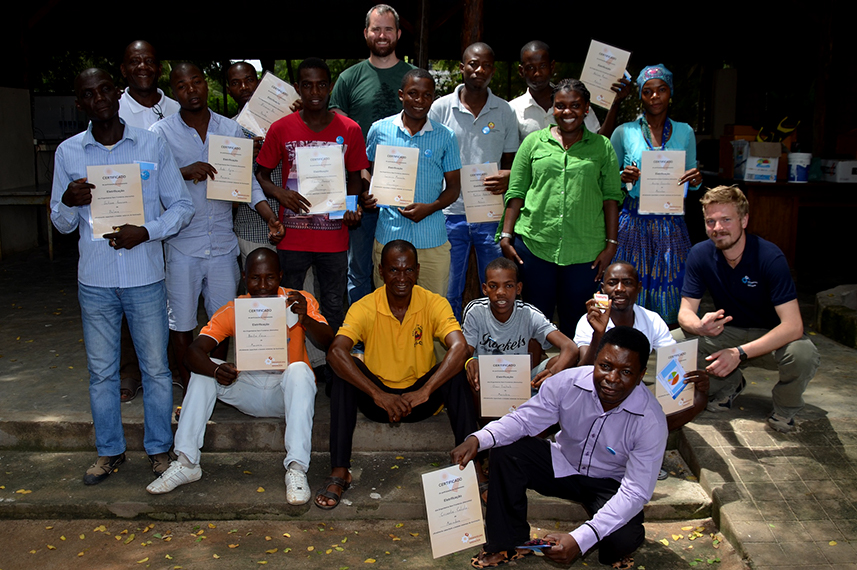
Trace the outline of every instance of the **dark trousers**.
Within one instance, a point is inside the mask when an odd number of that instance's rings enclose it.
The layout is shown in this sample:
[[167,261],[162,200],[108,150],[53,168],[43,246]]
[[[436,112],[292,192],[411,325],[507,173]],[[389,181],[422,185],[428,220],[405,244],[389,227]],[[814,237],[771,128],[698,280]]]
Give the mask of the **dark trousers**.
[[[332,468],[350,467],[353,437],[356,424],[358,408],[370,420],[381,423],[389,423],[389,417],[386,411],[375,404],[371,397],[334,373],[332,377],[331,402],[330,453]],[[435,414],[443,404],[446,407],[457,445],[463,442],[466,437],[478,429],[474,407],[465,372],[462,370],[433,392],[427,401],[413,408],[410,414],[401,420],[406,423],[419,422]],[[420,389],[436,371],[437,365],[409,387],[404,389],[394,389],[386,386],[369,370],[361,360],[354,358],[354,362],[363,374],[385,392],[399,395]]]
[[537,307],[547,319],[552,320],[556,309],[559,317],[559,330],[570,338],[574,338],[577,322],[586,312],[585,303],[597,290],[598,284],[595,280],[598,271],[591,268],[592,262],[563,266],[541,259],[529,250],[520,237],[516,237],[514,246],[523,263],[519,268],[521,281],[524,285],[522,293],[523,300]]
[[[581,503],[591,516],[603,507],[618,491],[620,483],[612,479],[600,479],[579,475],[555,478],[552,465],[550,443],[544,439],[528,437],[506,446],[490,449],[490,474],[486,521],[487,542],[484,551],[491,553],[513,549],[529,539],[526,490],[530,488],[545,496],[552,496]],[[642,509],[626,524],[605,537],[599,537],[599,561],[603,564],[611,564],[634,552],[642,543],[645,537],[644,517]]]
[[315,276],[319,289],[315,293],[321,312],[335,333],[342,324],[345,314],[344,304],[345,300],[348,260],[347,251],[333,253],[315,252],[303,252],[284,250],[277,250],[283,275],[281,285],[289,289],[302,290],[307,272],[310,266],[314,267]]

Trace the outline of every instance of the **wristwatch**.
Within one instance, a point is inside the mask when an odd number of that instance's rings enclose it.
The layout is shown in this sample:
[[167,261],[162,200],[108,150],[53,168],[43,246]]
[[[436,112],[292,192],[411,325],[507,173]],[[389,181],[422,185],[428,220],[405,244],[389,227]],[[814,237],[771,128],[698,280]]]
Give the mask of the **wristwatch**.
[[748,358],[747,354],[745,352],[741,346],[737,346],[736,348],[737,348],[739,355],[739,361],[741,362],[745,362]]

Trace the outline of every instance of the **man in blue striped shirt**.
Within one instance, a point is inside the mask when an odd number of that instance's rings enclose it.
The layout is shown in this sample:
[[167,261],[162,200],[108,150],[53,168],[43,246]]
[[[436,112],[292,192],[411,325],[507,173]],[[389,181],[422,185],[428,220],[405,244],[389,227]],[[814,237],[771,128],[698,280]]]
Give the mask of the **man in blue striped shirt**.
[[[434,99],[435,83],[430,74],[423,69],[412,69],[404,75],[399,97],[403,104],[402,113],[377,121],[372,126],[367,137],[367,154],[370,162],[374,164],[377,145],[385,145],[416,148],[420,150],[414,201],[405,208],[385,207],[381,209],[376,230],[373,257],[376,284],[383,284],[379,270],[383,246],[396,238],[411,242],[417,249],[422,270],[417,284],[445,298],[448,288],[450,255],[444,216],[442,210],[454,202],[460,194],[460,160],[458,144],[453,130],[427,117]],[[368,208],[374,206],[374,197],[364,202]]]
[[[232,202],[207,198],[207,181],[216,179],[217,171],[208,161],[210,135],[244,138],[243,131],[237,122],[213,112],[208,107],[208,88],[205,76],[196,64],[180,63],[174,66],[170,74],[171,88],[181,107],[179,112],[154,124],[151,129],[169,143],[195,208],[195,213],[189,225],[165,243],[169,327],[171,340],[184,389],[189,385],[190,373],[184,364],[184,356],[193,339],[193,331],[197,325],[197,310],[200,294],[204,298],[206,311],[210,319],[217,310],[235,297],[239,279],[238,261],[239,247],[233,229]],[[265,199],[265,195],[255,178],[251,176],[251,204],[267,223],[270,236],[278,240],[284,235],[282,224]],[[224,341],[211,355],[224,361],[227,357],[228,341]]]
[[[193,206],[169,147],[154,133],[127,126],[120,120],[118,92],[110,75],[100,69],[86,69],[75,80],[76,104],[91,120],[88,130],[63,142],[56,151],[51,203],[51,219],[61,234],[79,230],[79,299],[90,380],[90,400],[99,459],[84,475],[84,484],[99,484],[124,460],[126,447],[121,420],[119,385],[120,324],[125,314],[140,362],[144,389],[144,447],[152,462],[154,472],[159,475],[169,464],[168,453],[172,444],[171,418],[172,400],[172,379],[167,360],[168,335],[162,240],[177,233],[193,217]],[[102,236],[93,235],[91,223],[92,184],[87,182],[87,166],[140,164],[144,221],[142,226],[125,224]]]

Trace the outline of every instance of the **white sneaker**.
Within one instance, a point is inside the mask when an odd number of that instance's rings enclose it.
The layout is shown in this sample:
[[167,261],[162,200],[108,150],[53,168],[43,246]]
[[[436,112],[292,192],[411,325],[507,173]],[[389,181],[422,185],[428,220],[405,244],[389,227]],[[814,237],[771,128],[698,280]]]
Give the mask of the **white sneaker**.
[[301,505],[307,503],[310,498],[310,490],[308,484],[307,478],[305,473],[297,469],[289,468],[286,473],[285,478],[287,502],[292,505]]
[[164,494],[169,492],[181,485],[197,481],[202,477],[202,471],[200,466],[188,467],[174,459],[169,466],[157,479],[147,486],[146,490],[151,494]]

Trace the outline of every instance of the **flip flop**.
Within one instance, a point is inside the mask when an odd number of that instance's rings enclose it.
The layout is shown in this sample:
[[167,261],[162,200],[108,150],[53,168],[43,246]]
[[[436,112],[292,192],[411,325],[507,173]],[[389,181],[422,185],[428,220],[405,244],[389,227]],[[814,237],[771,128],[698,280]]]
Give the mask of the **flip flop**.
[[[321,488],[315,494],[316,500],[314,500],[315,505],[320,508],[326,510],[330,510],[338,506],[341,500],[342,494],[350,488],[351,483],[344,480],[338,477],[330,476],[323,483]],[[318,503],[317,498],[322,497],[335,501],[334,505],[322,505]],[[335,492],[327,490],[330,485],[338,485],[343,490],[337,495]]]
[[142,388],[142,382],[131,377],[125,376],[120,379],[120,402],[124,403],[129,402],[136,398]]
[[486,563],[479,558],[488,553],[483,550],[476,556],[471,559],[470,563],[473,568],[481,569],[498,567],[511,561],[520,559],[524,557],[524,555],[520,553],[515,549],[501,551],[496,554],[502,554],[503,558],[494,563]]
[[618,570],[632,570],[634,567],[634,561],[633,557],[628,556],[619,561],[612,563],[611,568]]

